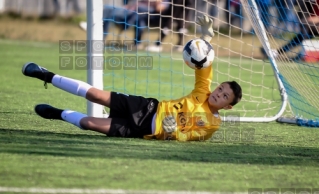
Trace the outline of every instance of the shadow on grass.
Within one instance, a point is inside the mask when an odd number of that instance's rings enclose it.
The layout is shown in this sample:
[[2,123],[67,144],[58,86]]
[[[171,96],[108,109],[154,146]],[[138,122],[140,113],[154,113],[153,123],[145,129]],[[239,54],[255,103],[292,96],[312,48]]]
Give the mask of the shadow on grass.
[[234,144],[228,143],[200,142],[189,142],[163,141],[120,138],[109,138],[105,136],[85,134],[68,134],[45,131],[4,129],[0,129],[0,153],[61,156],[72,157],[109,158],[146,159],[183,161],[188,162],[223,163],[244,164],[290,165],[299,165],[314,166],[319,164],[318,159],[319,148],[295,147],[282,144],[280,145],[263,145],[251,143],[249,144],[240,143]]

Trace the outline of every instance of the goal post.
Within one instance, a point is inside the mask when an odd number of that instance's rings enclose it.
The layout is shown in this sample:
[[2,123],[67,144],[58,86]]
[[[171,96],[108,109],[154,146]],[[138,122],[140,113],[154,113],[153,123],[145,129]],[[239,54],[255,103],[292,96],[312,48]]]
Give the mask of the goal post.
[[[87,82],[94,87],[103,90],[103,68],[104,70],[103,45],[103,0],[86,0],[87,24]],[[87,101],[87,115],[95,117],[103,117],[103,113],[104,107],[101,105]]]
[[240,0],[242,6],[246,13],[246,15],[252,25],[252,27],[261,43],[263,48],[267,51],[267,55],[269,56],[271,66],[272,66],[274,73],[274,75],[278,84],[278,86],[282,100],[281,107],[277,114],[272,117],[268,118],[242,118],[241,121],[249,121],[264,122],[268,122],[276,120],[283,114],[286,109],[287,105],[288,97],[286,91],[282,82],[280,78],[280,73],[277,67],[277,63],[274,55],[271,51],[270,44],[268,37],[266,33],[266,29],[261,18],[261,14],[262,14],[255,1],[256,0]]

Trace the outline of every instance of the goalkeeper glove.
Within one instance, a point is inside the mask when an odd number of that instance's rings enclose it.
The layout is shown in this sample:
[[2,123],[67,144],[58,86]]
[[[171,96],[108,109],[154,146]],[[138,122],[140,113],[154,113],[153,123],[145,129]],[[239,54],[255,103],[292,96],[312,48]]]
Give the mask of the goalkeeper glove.
[[201,26],[202,35],[201,38],[210,43],[211,40],[214,35],[213,28],[213,20],[206,15],[202,16],[204,17],[198,16],[197,19],[198,17],[198,21],[196,21],[197,24]]
[[176,131],[177,125],[175,118],[171,115],[169,115],[165,117],[162,122],[162,127],[164,131],[168,133],[172,133],[172,132]]

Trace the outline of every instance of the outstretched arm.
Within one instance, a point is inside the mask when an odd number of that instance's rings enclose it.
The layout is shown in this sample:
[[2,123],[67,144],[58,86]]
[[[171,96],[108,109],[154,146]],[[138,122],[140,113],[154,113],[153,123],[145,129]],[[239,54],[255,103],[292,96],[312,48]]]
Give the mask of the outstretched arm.
[[212,80],[213,74],[212,65],[209,66],[209,67],[202,69],[196,69],[195,72],[195,84],[193,92],[206,93],[210,92],[210,87]]
[[[212,75],[213,77],[212,68],[212,63],[209,67],[201,69],[196,69],[195,72],[195,87],[193,91],[193,92],[197,92],[204,93],[210,92],[210,85],[212,81]],[[210,42],[213,36],[214,36],[213,27],[213,20],[207,16],[205,15],[201,17],[199,15],[197,22],[195,22],[201,26],[201,34],[202,32],[201,39],[202,39],[208,42]]]

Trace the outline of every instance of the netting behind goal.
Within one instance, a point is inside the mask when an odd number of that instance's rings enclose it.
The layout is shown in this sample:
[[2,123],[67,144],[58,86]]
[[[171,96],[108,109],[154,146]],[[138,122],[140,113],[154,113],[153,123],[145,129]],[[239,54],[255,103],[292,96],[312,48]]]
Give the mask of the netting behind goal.
[[[151,7],[154,1],[144,4],[140,1],[134,1],[136,6],[143,5],[143,9],[130,11],[130,0],[126,8],[116,0],[106,2],[103,19],[109,26],[104,31],[106,46],[104,55],[105,59],[104,78],[104,89],[130,94],[156,98],[160,100],[166,100],[179,98],[190,93],[194,86],[194,71],[184,64],[181,51],[186,42],[200,36],[200,28],[195,22],[197,16],[206,14],[214,20],[214,26],[215,36],[211,42],[216,54],[213,64],[214,72],[213,81],[211,86],[212,90],[219,84],[228,80],[235,80],[243,87],[243,97],[242,102],[235,106],[232,112],[241,116],[241,121],[258,121],[262,122],[274,120],[280,116],[285,108],[284,98],[276,72],[270,63],[261,59],[260,47],[264,44],[252,29],[251,21],[252,15],[248,17],[239,1],[226,1],[180,0],[162,1],[168,9],[157,12]],[[136,47],[131,47],[134,43],[138,43]],[[133,52],[130,48],[137,48]],[[139,32],[143,32],[139,38]],[[299,94],[305,94],[299,90]],[[289,76],[284,78],[289,80]],[[300,71],[296,69],[295,73]]]
[[319,22],[317,15],[319,15],[319,8],[317,0],[276,0],[275,5],[268,10],[264,9],[266,5],[254,0],[241,0],[248,17],[251,21],[255,32],[262,44],[263,48],[269,59],[271,65],[278,69],[278,74],[288,95],[290,108],[283,115],[283,117],[292,117],[292,119],[279,118],[280,120],[289,122],[314,126],[318,126],[319,110],[318,100],[319,90],[319,73],[318,69],[319,51],[319,43],[315,38],[318,34],[318,30],[317,26]]

